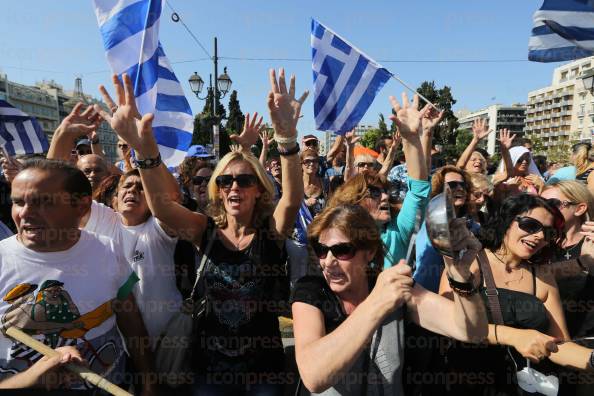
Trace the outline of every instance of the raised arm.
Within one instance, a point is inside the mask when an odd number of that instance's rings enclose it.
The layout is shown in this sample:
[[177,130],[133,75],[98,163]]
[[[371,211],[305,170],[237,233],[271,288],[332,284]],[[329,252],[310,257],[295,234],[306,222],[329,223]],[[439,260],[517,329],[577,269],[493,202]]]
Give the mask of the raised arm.
[[285,80],[285,71],[281,68],[279,72],[278,81],[274,69],[270,70],[269,74],[271,86],[271,90],[268,95],[268,106],[271,120],[274,131],[274,138],[277,143],[280,156],[282,173],[282,195],[273,214],[275,229],[279,235],[286,236],[293,229],[296,218],[303,196],[302,170],[298,155],[297,136],[297,123],[301,113],[301,108],[309,92],[305,91],[299,99],[295,99],[295,75],[291,76],[290,83],[288,91]]
[[488,128],[487,120],[483,118],[479,119],[475,119],[473,123],[472,130],[473,136],[469,144],[461,155],[456,164],[457,168],[464,169],[467,163],[470,159],[472,154],[475,150],[481,140],[488,136],[492,132]]
[[397,101],[395,97],[390,96],[390,100],[392,105],[394,114],[390,117],[397,125],[401,135],[403,148],[407,166],[407,170],[409,178],[420,180],[427,180],[428,176],[428,172],[420,139],[420,135],[422,130],[422,120],[428,112],[430,105],[426,105],[423,109],[418,110],[419,104],[419,97],[415,93],[411,104],[405,91],[402,94],[402,105]]
[[[159,166],[139,169],[148,204],[152,214],[181,238],[199,244],[208,219],[204,215],[188,210],[177,202],[178,192],[174,190],[177,186],[174,179],[162,162]],[[123,74],[124,86],[120,82],[116,74],[112,77],[119,105],[115,113],[110,114],[95,104],[95,108],[123,140],[127,142],[135,151],[137,160],[155,159],[160,158],[157,144],[152,131],[153,114],[146,114],[141,118],[136,107],[132,84],[129,75]]]
[[263,116],[258,119],[258,114],[257,112],[253,114],[250,121],[250,113],[247,113],[245,117],[243,129],[240,135],[235,134],[230,136],[230,139],[235,143],[241,145],[245,152],[250,152],[252,146],[257,142],[262,125]]
[[72,150],[74,149],[76,140],[94,132],[103,120],[95,110],[90,106],[82,112],[83,107],[83,103],[77,103],[71,112],[60,124],[54,133],[50,145],[47,156],[48,159],[52,159],[68,161]]
[[336,135],[336,138],[332,146],[326,155],[326,161],[331,163],[342,148],[344,144],[344,136],[342,135]]
[[439,111],[432,106],[422,119],[422,129],[421,142],[428,172],[431,173],[432,165],[431,151],[433,134],[435,127],[440,123],[444,116],[444,111]]
[[387,176],[394,162],[396,154],[398,148],[401,143],[402,139],[398,130],[393,137],[393,142],[388,151],[383,162],[382,167],[378,173],[379,175]]
[[512,135],[508,129],[501,129],[499,135],[499,140],[501,151],[501,159],[503,163],[504,173],[507,177],[507,178],[514,177],[513,171],[514,165],[511,158],[510,151],[514,139],[517,135]]
[[343,176],[345,183],[355,175],[354,162],[354,150],[356,143],[361,139],[355,135],[354,129],[345,134],[344,143],[346,147],[345,165],[344,176]]
[[269,147],[273,140],[269,135],[268,131],[264,130],[260,135],[260,139],[262,143],[262,147],[261,152],[259,157],[259,161],[263,168],[266,168],[266,163],[269,150]]

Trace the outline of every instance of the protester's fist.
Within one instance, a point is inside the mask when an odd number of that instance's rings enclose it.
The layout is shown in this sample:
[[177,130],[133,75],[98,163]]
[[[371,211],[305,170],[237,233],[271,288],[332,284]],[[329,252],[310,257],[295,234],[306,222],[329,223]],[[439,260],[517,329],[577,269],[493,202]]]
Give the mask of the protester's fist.
[[557,352],[558,349],[557,344],[557,339],[542,333],[536,330],[521,330],[514,334],[512,343],[515,349],[524,357],[534,362],[538,362],[549,356],[553,352]]
[[395,310],[410,300],[411,296],[411,290],[413,286],[412,269],[406,264],[405,260],[401,260],[398,265],[392,267],[381,272],[378,277],[375,286],[370,294],[368,298],[372,301],[372,306],[377,307],[384,316]]

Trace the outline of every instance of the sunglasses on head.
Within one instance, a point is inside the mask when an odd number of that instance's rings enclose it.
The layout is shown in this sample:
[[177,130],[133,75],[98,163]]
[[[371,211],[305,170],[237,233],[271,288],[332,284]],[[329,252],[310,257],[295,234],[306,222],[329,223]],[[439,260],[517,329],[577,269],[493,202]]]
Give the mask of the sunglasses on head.
[[228,175],[221,175],[216,177],[215,182],[219,188],[231,188],[235,181],[240,188],[245,188],[253,186],[257,184],[258,180],[257,175],[247,174],[240,174],[236,176]]
[[369,194],[372,199],[381,199],[382,194],[388,194],[388,190],[384,188],[377,187],[377,186],[370,185],[369,184],[368,189]]
[[547,199],[547,200],[551,205],[556,207],[559,209],[566,208],[573,205],[577,205],[577,203],[566,200],[561,200],[554,198],[549,198],[551,199]]
[[539,221],[533,218],[526,216],[517,216],[515,219],[517,222],[520,229],[530,234],[536,234],[542,230],[546,240],[556,239],[558,236],[558,232],[554,227],[550,226],[545,226]]
[[325,245],[318,242],[313,242],[312,245],[314,251],[316,255],[319,259],[325,259],[329,251],[331,252],[334,257],[340,260],[348,260],[353,258],[357,251],[357,248],[353,244],[349,243],[341,243],[330,246]]
[[211,177],[212,176],[194,176],[192,179],[192,183],[195,185],[202,185],[203,183],[207,183],[210,181]]
[[374,167],[374,163],[372,162],[360,162],[355,165],[359,168],[364,168],[362,167],[372,168]]
[[446,183],[452,191],[458,188],[460,188],[466,190],[466,183],[463,181],[450,181]]
[[302,164],[305,165],[313,165],[317,163],[317,160],[315,159],[306,159],[302,161]]

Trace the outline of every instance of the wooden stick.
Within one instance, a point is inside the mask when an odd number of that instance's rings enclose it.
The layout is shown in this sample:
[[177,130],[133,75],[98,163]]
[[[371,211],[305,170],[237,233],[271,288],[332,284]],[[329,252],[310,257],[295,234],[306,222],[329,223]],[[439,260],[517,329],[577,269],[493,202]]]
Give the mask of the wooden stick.
[[[72,372],[80,376],[82,379],[115,396],[134,396],[87,368],[73,363],[69,363],[64,366]],[[11,327],[6,330],[6,334],[18,341],[24,344],[47,357],[54,357],[59,355],[59,353],[53,349],[23,332],[19,328]]]

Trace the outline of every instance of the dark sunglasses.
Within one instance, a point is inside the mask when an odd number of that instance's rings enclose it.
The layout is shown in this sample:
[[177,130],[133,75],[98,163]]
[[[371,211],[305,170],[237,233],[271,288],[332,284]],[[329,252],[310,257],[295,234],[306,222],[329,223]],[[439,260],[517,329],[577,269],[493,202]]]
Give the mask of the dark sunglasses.
[[368,189],[369,194],[372,199],[381,199],[382,194],[388,194],[388,193],[387,189],[378,187],[376,186],[370,185],[369,184]]
[[194,176],[192,179],[192,183],[195,185],[202,185],[203,182],[207,183],[210,181],[211,177],[209,176]]
[[362,167],[372,168],[374,167],[374,163],[372,162],[360,162],[355,165],[359,168],[364,168]]
[[564,201],[555,198],[551,198],[546,200],[553,206],[557,207],[558,209],[565,208],[566,208],[573,205],[578,205],[576,204],[578,203],[565,200],[562,200]]
[[127,149],[129,146],[126,144],[118,144],[117,147],[121,149]]
[[305,146],[318,146],[318,141],[313,139],[312,139],[310,140],[309,140],[305,142]]
[[335,245],[329,246],[324,245],[318,242],[313,242],[312,245],[314,251],[316,255],[319,259],[325,259],[329,251],[331,251],[333,256],[340,260],[348,260],[353,258],[357,251],[357,248],[353,244],[349,243],[340,243]]
[[237,182],[237,185],[242,188],[250,187],[256,185],[258,181],[257,175],[247,174],[240,174],[235,177],[231,175],[221,175],[216,177],[215,181],[218,187],[227,189],[232,187],[233,182]]
[[517,222],[520,229],[530,234],[536,234],[542,230],[546,240],[556,239],[558,236],[558,232],[554,227],[550,226],[545,226],[539,221],[533,218],[526,216],[517,216],[515,219]]
[[319,161],[315,159],[306,159],[302,161],[302,164],[307,166],[308,165],[313,165],[317,163]]
[[460,188],[465,190],[467,189],[466,184],[464,181],[450,181],[446,183],[452,191],[453,190]]

